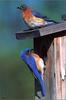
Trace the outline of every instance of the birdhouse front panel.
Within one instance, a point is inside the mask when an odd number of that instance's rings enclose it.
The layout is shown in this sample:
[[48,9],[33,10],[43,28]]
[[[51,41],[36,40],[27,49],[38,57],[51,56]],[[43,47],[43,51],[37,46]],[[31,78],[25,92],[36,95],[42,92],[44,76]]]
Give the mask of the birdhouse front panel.
[[57,100],[59,99],[60,100],[66,100],[66,94],[65,96],[66,90],[66,84],[65,86],[66,82],[66,36],[61,36],[63,37],[56,37],[54,40],[54,55],[55,61],[54,59],[55,65],[54,64],[55,70],[55,91],[56,95],[55,95]]

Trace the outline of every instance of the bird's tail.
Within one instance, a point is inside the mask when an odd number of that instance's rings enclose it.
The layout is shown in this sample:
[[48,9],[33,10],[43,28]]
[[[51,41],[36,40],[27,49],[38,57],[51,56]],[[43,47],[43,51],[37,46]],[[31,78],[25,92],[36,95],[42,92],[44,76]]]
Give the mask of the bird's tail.
[[42,73],[41,75],[38,79],[40,84],[42,96],[46,96],[46,87],[45,82],[43,78],[43,77]]
[[53,23],[58,24],[58,22],[53,20],[49,20],[48,22],[52,22]]
[[35,74],[37,78],[39,81],[41,90],[42,96],[46,96],[46,87],[45,82],[41,75],[41,73],[38,73],[36,70]]
[[46,96],[46,88],[45,83],[43,78],[40,82],[41,88],[42,92],[41,90],[43,96]]
[[46,16],[44,16],[43,19],[48,22],[58,23],[60,23],[56,21],[51,19]]

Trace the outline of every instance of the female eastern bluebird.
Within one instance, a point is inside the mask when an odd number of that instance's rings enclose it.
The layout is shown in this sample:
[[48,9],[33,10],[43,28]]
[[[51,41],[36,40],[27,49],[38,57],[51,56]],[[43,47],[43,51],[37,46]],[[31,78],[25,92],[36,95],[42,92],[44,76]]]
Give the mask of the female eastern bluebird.
[[45,68],[44,63],[42,59],[43,58],[38,57],[40,56],[38,55],[33,52],[32,51],[31,49],[27,48],[23,51],[22,51],[20,55],[22,60],[28,65],[28,67],[30,70],[34,75],[37,80],[38,78],[41,88],[41,92],[44,97],[46,95],[46,91],[44,79],[43,80],[44,68]]
[[16,7],[22,11],[22,15],[24,20],[30,28],[33,28],[40,27],[52,24],[56,23],[58,23],[48,18],[46,17],[48,16],[42,16],[40,13],[33,10],[27,6],[25,5],[21,5],[20,7]]

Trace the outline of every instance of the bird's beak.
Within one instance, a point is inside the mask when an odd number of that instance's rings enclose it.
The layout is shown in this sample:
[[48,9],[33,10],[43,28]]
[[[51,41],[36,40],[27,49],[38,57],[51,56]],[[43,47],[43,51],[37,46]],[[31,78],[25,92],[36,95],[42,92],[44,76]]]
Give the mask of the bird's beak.
[[18,7],[16,8],[21,10],[21,7]]

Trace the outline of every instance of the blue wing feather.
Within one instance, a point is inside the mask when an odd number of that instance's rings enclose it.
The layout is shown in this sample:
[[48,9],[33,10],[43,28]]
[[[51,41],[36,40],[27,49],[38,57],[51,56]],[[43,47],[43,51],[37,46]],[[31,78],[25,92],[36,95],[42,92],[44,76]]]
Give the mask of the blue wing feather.
[[44,16],[40,14],[40,13],[33,10],[32,13],[33,15],[39,18],[47,18],[47,16]]
[[41,18],[48,22],[50,22],[57,23],[57,22],[51,19],[46,16],[41,15],[40,13],[33,10],[32,11],[32,15],[37,16],[35,17]]

